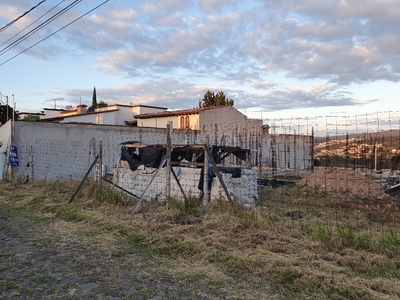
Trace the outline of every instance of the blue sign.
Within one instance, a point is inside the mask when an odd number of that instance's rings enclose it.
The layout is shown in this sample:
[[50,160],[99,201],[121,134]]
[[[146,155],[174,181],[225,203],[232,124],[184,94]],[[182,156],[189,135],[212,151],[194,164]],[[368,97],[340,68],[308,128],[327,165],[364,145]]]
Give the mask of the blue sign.
[[19,162],[17,148],[16,146],[11,146],[10,149],[10,155],[9,159],[10,161],[10,165],[14,167],[19,167]]

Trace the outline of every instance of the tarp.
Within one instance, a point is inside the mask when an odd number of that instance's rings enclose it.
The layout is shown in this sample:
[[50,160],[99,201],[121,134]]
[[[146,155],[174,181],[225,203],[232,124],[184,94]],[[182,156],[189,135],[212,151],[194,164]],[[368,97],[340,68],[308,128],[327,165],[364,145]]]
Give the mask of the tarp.
[[134,152],[135,149],[129,148],[124,147],[126,146],[122,146],[121,149],[121,158],[119,158],[123,161],[127,161],[129,165],[131,170],[134,171],[142,164],[141,158],[136,154]]
[[[165,153],[165,148],[159,145],[153,146],[147,146],[139,149],[139,154],[135,153],[136,148],[128,148],[123,145],[121,148],[121,158],[119,158],[123,161],[127,161],[129,165],[131,170],[134,171],[141,165],[148,167],[158,168],[160,164]],[[123,144],[132,144],[132,142],[128,143],[129,142]]]
[[248,150],[245,150],[239,147],[221,146],[212,146],[210,150],[215,162],[218,164],[220,161],[221,156],[222,156],[227,153],[231,153],[241,160],[245,161],[247,160],[247,156]]
[[164,147],[160,145],[155,145],[157,146],[147,146],[143,148],[142,163],[143,161],[144,166],[149,167],[158,168],[166,151]]

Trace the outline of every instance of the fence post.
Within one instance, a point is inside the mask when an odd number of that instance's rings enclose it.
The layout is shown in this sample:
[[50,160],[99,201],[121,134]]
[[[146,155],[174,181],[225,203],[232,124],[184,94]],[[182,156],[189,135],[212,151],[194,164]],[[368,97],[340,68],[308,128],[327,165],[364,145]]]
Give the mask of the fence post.
[[101,196],[102,194],[102,175],[103,171],[102,164],[103,166],[102,155],[102,141],[99,141],[99,157],[98,161],[99,165],[98,172],[99,172],[98,177],[98,192]]
[[167,140],[166,149],[166,160],[167,164],[166,177],[166,190],[167,204],[170,197],[171,193],[171,124],[172,123],[168,122],[166,128],[166,136]]
[[208,213],[208,206],[210,199],[209,180],[209,168],[208,159],[209,161],[208,152],[208,145],[204,145],[204,150],[203,148],[204,156],[204,171],[203,190],[203,207],[204,213]]

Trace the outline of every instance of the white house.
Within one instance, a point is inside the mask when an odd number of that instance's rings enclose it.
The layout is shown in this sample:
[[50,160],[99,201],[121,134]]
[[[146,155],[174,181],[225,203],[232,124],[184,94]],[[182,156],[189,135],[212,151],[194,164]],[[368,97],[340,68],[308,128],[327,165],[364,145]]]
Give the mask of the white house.
[[159,107],[143,105],[138,105],[134,106],[115,104],[105,107],[96,109],[92,112],[87,112],[87,105],[78,105],[75,110],[62,110],[57,116],[49,118],[44,118],[44,121],[51,121],[63,123],[82,123],[104,125],[128,125],[135,126],[137,122],[132,122],[135,115],[156,112],[161,112],[167,109],[163,107]]

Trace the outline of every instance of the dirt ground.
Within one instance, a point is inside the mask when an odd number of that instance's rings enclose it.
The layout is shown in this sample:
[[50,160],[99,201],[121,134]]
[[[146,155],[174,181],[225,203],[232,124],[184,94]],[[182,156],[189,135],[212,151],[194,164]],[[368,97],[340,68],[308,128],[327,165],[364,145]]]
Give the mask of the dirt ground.
[[374,179],[371,175],[347,169],[315,169],[314,173],[310,174],[302,179],[299,184],[313,190],[317,190],[322,192],[333,193],[339,192],[344,196],[357,196],[361,198],[369,198],[382,199],[383,197],[388,198],[389,196],[384,192],[384,188],[378,183],[374,182]]

